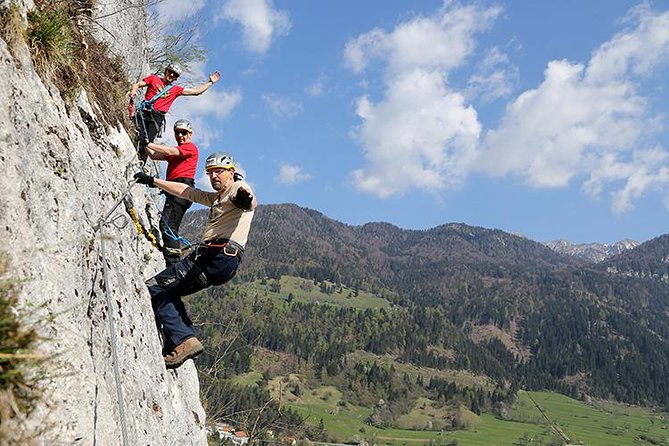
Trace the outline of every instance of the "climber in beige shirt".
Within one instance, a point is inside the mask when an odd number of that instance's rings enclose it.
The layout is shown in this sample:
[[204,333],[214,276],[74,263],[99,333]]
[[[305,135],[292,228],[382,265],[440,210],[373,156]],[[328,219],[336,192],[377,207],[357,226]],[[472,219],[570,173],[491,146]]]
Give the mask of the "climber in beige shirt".
[[203,237],[204,243],[196,247],[187,257],[165,269],[147,282],[156,319],[163,336],[165,367],[175,368],[203,352],[203,346],[197,338],[181,298],[212,285],[219,285],[227,282],[233,278],[241,261],[257,202],[250,185],[238,177],[232,156],[216,152],[207,158],[205,168],[211,184],[216,192],[206,192],[181,183],[154,178],[142,172],[135,174],[138,183],[160,188],[169,193],[210,207],[209,218]]

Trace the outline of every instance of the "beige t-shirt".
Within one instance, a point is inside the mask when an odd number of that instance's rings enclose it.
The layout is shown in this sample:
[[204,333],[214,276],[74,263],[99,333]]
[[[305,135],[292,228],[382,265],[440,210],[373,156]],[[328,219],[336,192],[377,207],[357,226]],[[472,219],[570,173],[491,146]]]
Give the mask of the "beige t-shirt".
[[247,241],[252,219],[254,214],[254,210],[246,211],[238,208],[230,201],[230,197],[236,193],[238,188],[242,185],[252,193],[251,187],[245,181],[236,181],[230,188],[220,195],[216,192],[208,192],[193,188],[187,189],[185,193],[186,198],[190,200],[210,207],[208,223],[204,232],[203,240],[206,242],[218,239],[229,239],[245,247]]

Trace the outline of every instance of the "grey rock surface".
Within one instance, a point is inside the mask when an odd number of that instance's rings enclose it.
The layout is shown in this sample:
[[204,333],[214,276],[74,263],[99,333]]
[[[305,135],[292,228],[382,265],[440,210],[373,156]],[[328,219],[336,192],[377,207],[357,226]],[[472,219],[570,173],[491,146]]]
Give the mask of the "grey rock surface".
[[112,53],[121,57],[124,63],[130,81],[134,82],[146,75],[149,71],[148,63],[146,62],[147,50],[145,45],[138,45],[137,42],[144,42],[146,38],[146,31],[145,26],[147,14],[146,0],[96,0],[94,4],[93,19],[91,23],[91,28],[95,36],[100,40],[108,42]]
[[[2,192],[0,196],[0,251],[9,257],[11,278],[23,281],[19,304],[28,311],[42,338],[38,351],[48,357],[40,383],[44,393],[35,412],[18,426],[39,445],[122,445],[124,425],[129,445],[206,445],[205,416],[199,397],[199,385],[195,366],[191,360],[175,371],[165,370],[149,295],[143,282],[162,268],[162,255],[129,223],[123,227],[104,225],[102,236],[98,230],[99,221],[122,196],[135,169],[130,165],[135,153],[131,142],[122,126],[108,127],[98,118],[99,112],[83,90],[69,107],[53,85],[40,79],[33,69],[27,48],[10,50],[0,38],[0,123],[0,164]],[[143,210],[148,200],[146,187],[138,185],[131,191],[137,210]],[[120,378],[116,380],[112,344],[115,340]],[[103,262],[109,267],[109,291],[105,285]],[[126,215],[122,205],[111,217]],[[107,291],[111,292],[111,309],[107,304]],[[116,334],[112,338],[110,317]]]
[[640,242],[629,239],[624,239],[613,244],[591,243],[575,244],[563,239],[545,242],[545,245],[557,252],[581,259],[585,261],[597,263],[605,260],[613,256],[634,248],[640,245]]

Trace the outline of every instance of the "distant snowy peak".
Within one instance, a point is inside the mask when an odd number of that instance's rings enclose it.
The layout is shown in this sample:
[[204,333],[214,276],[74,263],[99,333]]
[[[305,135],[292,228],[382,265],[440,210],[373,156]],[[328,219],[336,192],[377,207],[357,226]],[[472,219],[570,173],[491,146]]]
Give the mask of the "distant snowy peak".
[[558,253],[564,254],[591,262],[600,262],[612,256],[634,248],[640,245],[640,242],[629,239],[625,239],[613,244],[592,243],[574,244],[567,240],[561,239],[559,240],[545,242],[544,244]]

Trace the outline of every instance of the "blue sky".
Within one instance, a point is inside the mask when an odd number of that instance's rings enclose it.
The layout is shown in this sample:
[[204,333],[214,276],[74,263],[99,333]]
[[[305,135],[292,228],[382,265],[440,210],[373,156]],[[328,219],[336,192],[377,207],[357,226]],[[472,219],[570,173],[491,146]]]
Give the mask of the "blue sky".
[[266,0],[190,1],[165,0],[154,6],[163,24],[175,28],[181,19],[198,23],[196,39],[207,51],[207,61],[192,65],[179,81],[190,86],[205,82],[210,71],[221,70],[221,80],[203,96],[176,100],[167,123],[183,117],[195,123],[193,139],[201,151],[198,185],[205,186],[203,159],[213,151],[229,151],[241,164],[261,203],[292,203],[317,210],[334,219],[352,225],[382,220],[403,228],[424,229],[452,222],[505,230],[542,242],[562,238],[575,242],[614,242],[626,238],[644,241],[668,232],[669,180],[669,92],[669,0],[642,2],[622,0],[494,1],[295,0],[291,1]]

